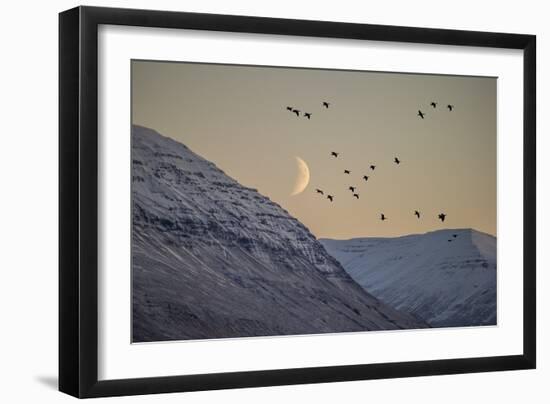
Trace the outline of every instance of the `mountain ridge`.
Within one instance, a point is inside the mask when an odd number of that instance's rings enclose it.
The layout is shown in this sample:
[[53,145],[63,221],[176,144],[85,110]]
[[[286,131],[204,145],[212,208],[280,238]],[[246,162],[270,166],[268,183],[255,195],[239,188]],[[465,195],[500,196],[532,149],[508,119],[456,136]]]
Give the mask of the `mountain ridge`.
[[319,239],[329,253],[335,257],[355,280],[376,297],[395,308],[422,318],[434,327],[483,325],[496,325],[496,238],[488,234],[472,229],[443,229],[420,234],[416,234],[397,237],[370,237],[341,240]]
[[495,236],[489,233],[485,232],[472,228],[445,228],[443,229],[430,230],[425,232],[413,233],[395,236],[363,236],[344,238],[318,237],[318,240],[331,240],[340,242],[364,239],[379,239],[383,240],[386,239],[394,239],[411,237],[418,236],[428,235],[429,234],[447,232],[445,233],[460,231],[469,231],[483,235],[491,237],[496,238]]

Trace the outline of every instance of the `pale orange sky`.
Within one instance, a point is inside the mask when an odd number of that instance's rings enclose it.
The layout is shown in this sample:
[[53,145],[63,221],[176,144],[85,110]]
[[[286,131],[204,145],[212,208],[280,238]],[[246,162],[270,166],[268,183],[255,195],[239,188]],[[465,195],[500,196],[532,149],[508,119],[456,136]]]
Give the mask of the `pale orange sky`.
[[[193,151],[211,161],[242,184],[252,187],[281,205],[304,224],[318,237],[341,238],[402,235],[444,228],[472,228],[496,235],[496,78],[406,74],[165,62],[132,61],[132,123],[151,128],[186,145]],[[310,169],[311,179],[307,189],[295,196],[290,196],[298,172],[295,155],[304,160]],[[284,108],[288,105],[312,113],[311,120],[296,116]],[[335,196],[333,203],[315,193],[315,187]],[[350,185],[357,187],[360,199],[356,200],[348,189]],[[444,224],[436,218],[441,211],[448,215]],[[427,113],[424,121],[415,115],[419,109]],[[332,150],[342,153],[336,160],[329,155]],[[332,102],[328,110],[321,106],[323,100]],[[415,209],[423,213],[419,221],[413,214]],[[447,103],[456,106],[452,113],[446,109]],[[389,218],[383,222],[378,219],[382,212]],[[402,161],[398,167],[392,160],[397,156]],[[432,100],[439,103],[435,110],[429,105]],[[377,165],[374,173],[368,168],[371,163]],[[343,169],[351,169],[351,175],[343,175]],[[364,174],[370,175],[367,183],[361,178]]]

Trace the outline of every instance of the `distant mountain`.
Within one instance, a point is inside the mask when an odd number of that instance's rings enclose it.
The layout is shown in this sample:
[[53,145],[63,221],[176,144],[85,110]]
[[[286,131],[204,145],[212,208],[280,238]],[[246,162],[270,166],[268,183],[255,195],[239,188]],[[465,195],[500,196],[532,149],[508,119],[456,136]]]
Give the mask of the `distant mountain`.
[[491,325],[496,324],[496,237],[470,229],[434,231],[424,234],[390,238],[359,238],[348,240],[338,240],[324,239],[320,240],[330,254],[338,260],[349,274],[362,286],[380,300],[397,309],[422,318],[433,327],[456,326]]
[[426,327],[425,323],[391,308],[364,291],[325,250],[308,229],[279,206],[253,189],[242,186],[211,163],[177,142],[146,128],[134,126],[132,130],[132,250],[133,342],[320,333]]

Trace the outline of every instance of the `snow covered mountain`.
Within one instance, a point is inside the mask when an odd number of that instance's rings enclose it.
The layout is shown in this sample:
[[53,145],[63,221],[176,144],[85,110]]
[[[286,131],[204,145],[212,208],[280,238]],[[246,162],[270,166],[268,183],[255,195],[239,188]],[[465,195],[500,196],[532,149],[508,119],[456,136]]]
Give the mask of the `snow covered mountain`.
[[435,327],[455,326],[496,325],[496,237],[470,229],[452,229],[394,238],[359,238],[348,240],[338,240],[324,239],[320,240],[328,252],[340,262],[345,269],[358,283],[375,296],[392,307],[419,317]]
[[325,250],[308,229],[279,206],[253,189],[245,187],[226,175],[212,163],[195,154],[185,146],[144,127],[134,126],[132,130],[132,220],[133,342],[252,336],[302,334],[426,327],[425,323],[387,306],[363,290]]

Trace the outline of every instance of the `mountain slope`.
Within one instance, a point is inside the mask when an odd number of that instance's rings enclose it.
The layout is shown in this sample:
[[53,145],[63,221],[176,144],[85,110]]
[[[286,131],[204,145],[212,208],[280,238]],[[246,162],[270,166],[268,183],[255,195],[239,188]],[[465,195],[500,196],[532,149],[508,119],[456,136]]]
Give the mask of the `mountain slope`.
[[372,294],[393,307],[424,319],[432,326],[463,326],[496,324],[496,241],[495,237],[470,229],[442,230],[419,235],[412,235],[394,238],[360,238],[348,240],[320,240],[330,254],[338,260],[349,274],[361,285]]
[[386,306],[362,289],[325,250],[308,229],[279,206],[253,189],[244,187],[226,175],[212,163],[195,154],[185,146],[146,128],[134,126],[132,130],[132,220],[133,342],[270,335],[299,334],[422,327],[426,324]]

